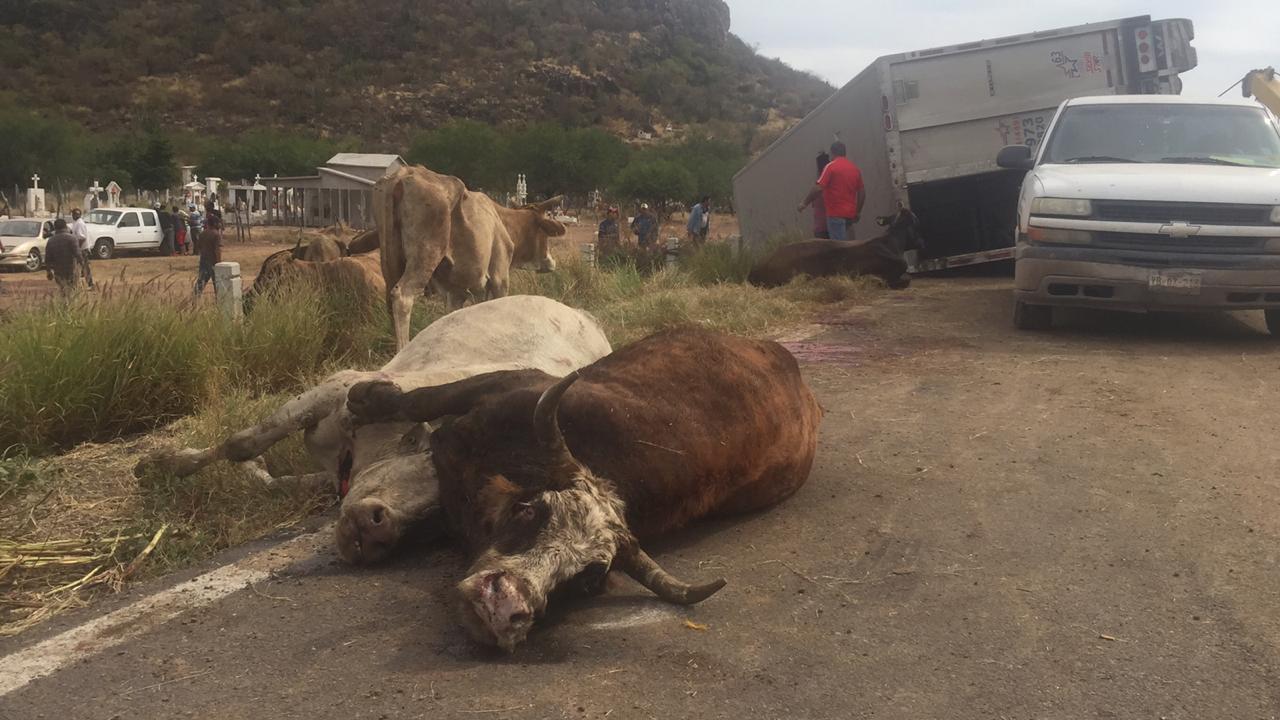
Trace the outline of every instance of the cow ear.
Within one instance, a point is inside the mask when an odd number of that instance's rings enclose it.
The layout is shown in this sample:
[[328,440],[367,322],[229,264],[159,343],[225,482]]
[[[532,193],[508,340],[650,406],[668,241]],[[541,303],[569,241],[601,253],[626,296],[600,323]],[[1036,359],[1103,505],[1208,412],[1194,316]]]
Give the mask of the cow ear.
[[564,225],[559,222],[543,216],[539,216],[538,221],[539,228],[547,235],[553,237],[557,237],[564,236],[567,231]]
[[425,423],[417,423],[407,432],[402,437],[399,443],[399,448],[402,453],[408,454],[425,452],[430,446],[430,442],[431,428]]

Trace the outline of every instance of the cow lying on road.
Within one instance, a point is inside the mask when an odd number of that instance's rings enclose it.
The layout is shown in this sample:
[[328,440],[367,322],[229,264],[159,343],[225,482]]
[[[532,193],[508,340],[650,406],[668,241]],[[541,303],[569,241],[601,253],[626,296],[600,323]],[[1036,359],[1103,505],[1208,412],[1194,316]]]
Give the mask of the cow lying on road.
[[376,183],[373,193],[384,279],[388,289],[387,300],[398,348],[408,343],[410,316],[413,304],[431,283],[445,294],[450,309],[460,308],[469,299],[479,301],[506,296],[511,265],[519,263],[535,265],[540,271],[554,270],[548,237],[565,235],[565,226],[545,216],[547,211],[561,203],[559,198],[517,209],[505,208],[481,193],[468,190],[459,178],[438,174],[418,165],[401,169]]
[[884,235],[864,242],[852,242],[818,239],[800,241],[780,247],[754,266],[748,276],[749,283],[764,287],[774,287],[786,284],[799,274],[813,277],[843,275],[847,276],[872,275],[879,277],[891,288],[900,288],[908,286],[911,279],[906,275],[907,265],[902,256],[903,251],[921,246],[917,220],[910,210],[902,208],[895,215],[877,218],[877,223],[889,229]]
[[622,570],[663,599],[680,605],[699,602],[722,588],[723,579],[692,587],[670,575],[642,550],[640,542],[659,537],[699,519],[755,511],[783,501],[806,481],[814,458],[821,410],[800,374],[796,360],[777,343],[749,340],[698,329],[667,331],[633,344],[561,380],[534,370],[479,375],[460,382],[405,392],[388,382],[359,383],[351,388],[348,405],[358,422],[427,421],[454,415],[431,434],[430,444],[448,526],[475,554],[469,574],[457,587],[463,622],[478,640],[510,650],[525,637],[553,591],[561,587],[599,591],[609,568]]
[[[298,481],[330,481],[343,499],[337,531],[338,550],[347,562],[366,563],[386,557],[411,525],[423,523],[438,507],[435,473],[426,446],[428,428],[417,423],[391,422],[355,426],[345,406],[349,387],[361,381],[392,381],[407,389],[422,388],[502,370],[535,369],[558,377],[608,354],[612,348],[591,316],[541,296],[516,296],[452,313],[429,326],[379,371],[342,371],[286,403],[263,422],[235,434],[214,448],[159,451],[138,464],[135,475],[152,466],[184,477],[215,461],[253,462],[273,444],[302,429],[305,442],[321,472],[290,479]],[[251,468],[269,482],[274,480],[257,464]]]

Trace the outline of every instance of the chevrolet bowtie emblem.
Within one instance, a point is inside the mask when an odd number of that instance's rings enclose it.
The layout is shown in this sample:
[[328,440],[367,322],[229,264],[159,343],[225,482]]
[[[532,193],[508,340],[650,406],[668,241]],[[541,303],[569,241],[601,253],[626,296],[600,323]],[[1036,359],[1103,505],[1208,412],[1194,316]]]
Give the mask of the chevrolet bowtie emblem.
[[1175,238],[1186,238],[1198,235],[1202,226],[1193,225],[1184,221],[1171,222],[1159,228],[1160,234]]

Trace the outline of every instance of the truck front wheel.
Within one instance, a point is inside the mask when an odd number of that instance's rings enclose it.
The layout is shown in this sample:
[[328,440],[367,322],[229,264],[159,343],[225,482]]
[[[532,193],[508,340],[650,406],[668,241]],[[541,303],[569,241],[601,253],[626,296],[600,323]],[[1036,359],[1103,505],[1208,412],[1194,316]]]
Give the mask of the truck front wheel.
[[[1021,330],[1043,331],[1051,329],[1053,316],[1052,307],[1045,305],[1035,305],[1020,301],[1015,301],[1013,321],[1015,327]],[[1280,322],[1280,315],[1276,318]]]
[[107,260],[112,258],[114,254],[114,245],[112,241],[108,239],[100,239],[95,244],[93,252],[94,257],[101,260]]

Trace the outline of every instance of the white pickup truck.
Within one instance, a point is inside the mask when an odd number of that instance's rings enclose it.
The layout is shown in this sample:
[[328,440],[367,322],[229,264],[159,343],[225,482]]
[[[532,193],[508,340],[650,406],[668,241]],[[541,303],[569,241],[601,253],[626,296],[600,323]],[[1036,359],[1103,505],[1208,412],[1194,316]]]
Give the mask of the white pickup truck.
[[1061,105],[1037,150],[1017,144],[1000,151],[997,161],[1002,168],[1027,170],[1019,196],[1014,325],[1025,330],[1050,328],[1053,306],[1088,306],[1132,311],[1264,309],[1270,333],[1280,337],[1280,125],[1274,115],[1257,103],[1245,100],[1198,100],[1169,96],[1108,96],[1071,99]]
[[90,211],[86,217],[89,245],[95,258],[110,259],[118,250],[159,250],[164,240],[156,211],[148,208],[101,208]]

